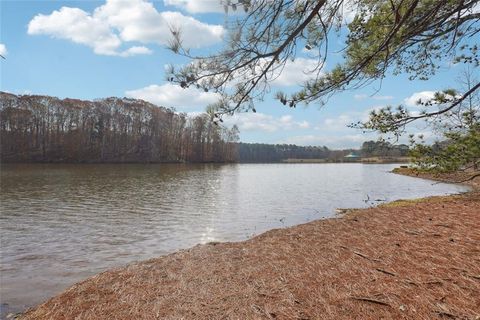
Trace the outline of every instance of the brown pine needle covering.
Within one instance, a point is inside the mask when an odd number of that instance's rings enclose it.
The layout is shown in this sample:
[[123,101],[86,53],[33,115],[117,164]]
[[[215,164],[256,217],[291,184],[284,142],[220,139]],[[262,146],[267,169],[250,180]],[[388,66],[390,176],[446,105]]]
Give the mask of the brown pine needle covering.
[[316,221],[286,229],[272,230],[247,241],[235,243],[215,243],[201,245],[166,256],[104,272],[77,284],[58,296],[27,312],[21,319],[304,319],[480,319],[480,193],[472,192],[465,195],[432,198],[420,201],[404,201],[369,209],[354,211],[341,218]]

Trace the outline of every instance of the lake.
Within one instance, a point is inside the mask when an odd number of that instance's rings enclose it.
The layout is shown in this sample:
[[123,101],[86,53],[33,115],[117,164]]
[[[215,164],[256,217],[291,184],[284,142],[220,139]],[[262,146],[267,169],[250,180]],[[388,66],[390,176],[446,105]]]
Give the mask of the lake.
[[397,165],[327,164],[240,164],[220,165],[132,164],[126,165],[114,164],[57,164],[53,165],[33,164],[1,165],[1,279],[0,292],[3,313],[20,311],[62,291],[74,283],[108,268],[158,256],[195,245],[212,241],[236,241],[245,239],[270,229],[281,228],[322,218],[335,217],[335,208],[365,207],[392,200],[456,193],[467,191],[466,187],[397,175],[388,172]]

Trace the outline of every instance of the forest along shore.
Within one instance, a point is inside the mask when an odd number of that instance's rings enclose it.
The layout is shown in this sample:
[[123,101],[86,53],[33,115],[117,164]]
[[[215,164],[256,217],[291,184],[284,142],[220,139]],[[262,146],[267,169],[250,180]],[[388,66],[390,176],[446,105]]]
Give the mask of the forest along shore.
[[319,318],[350,319],[354,318],[473,319],[480,317],[480,307],[478,300],[480,289],[480,204],[479,177],[469,183],[475,188],[471,192],[459,195],[427,198],[413,201],[398,201],[373,208],[354,210],[341,218],[320,220],[289,228],[272,230],[246,241],[234,243],[210,243],[154,259],[107,271],[74,285],[63,293],[26,312],[20,319],[97,319],[120,318],[126,319],[179,318],[195,319],[240,318],[314,319]]

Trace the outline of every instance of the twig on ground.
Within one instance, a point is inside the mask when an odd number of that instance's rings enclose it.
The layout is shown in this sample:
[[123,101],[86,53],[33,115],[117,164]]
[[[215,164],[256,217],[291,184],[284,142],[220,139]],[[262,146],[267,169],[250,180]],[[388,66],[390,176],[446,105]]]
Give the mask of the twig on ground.
[[405,283],[413,285],[418,286],[418,283],[412,280],[407,279],[403,281],[405,282]]
[[353,253],[368,260],[371,260],[369,257],[357,251],[353,251]]
[[454,228],[450,225],[444,224],[435,224],[434,226],[442,227],[449,228]]
[[441,317],[445,317],[453,319],[455,319],[458,317],[456,316],[455,315],[448,312],[442,311],[435,311],[435,313],[436,313]]
[[387,274],[387,275],[396,276],[396,275],[395,273],[384,270],[385,269],[376,268],[377,271]]
[[392,306],[386,302],[372,298],[366,297],[350,297],[355,300],[368,302],[377,304],[390,307]]
[[405,233],[413,235],[419,235],[420,233],[416,231],[412,230],[405,230]]

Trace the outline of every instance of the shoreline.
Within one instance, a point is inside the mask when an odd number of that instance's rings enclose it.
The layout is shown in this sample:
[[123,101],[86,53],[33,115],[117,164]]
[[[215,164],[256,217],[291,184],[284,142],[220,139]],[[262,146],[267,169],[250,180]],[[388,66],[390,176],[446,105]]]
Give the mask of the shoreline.
[[480,217],[478,188],[473,185],[473,190],[464,194],[393,202],[366,209],[356,209],[339,218],[318,220],[285,229],[274,229],[243,242],[209,243],[157,258],[106,271],[76,284],[59,295],[36,307],[26,311],[19,319],[63,319],[68,318],[103,319],[111,317],[147,319],[159,317],[176,318],[320,318],[384,317],[389,318],[422,318],[461,317],[475,319],[480,315],[480,308],[474,294],[480,292],[480,268],[473,263],[480,265],[480,234],[477,230]]
[[475,177],[475,179],[470,179],[472,176],[480,173],[480,171],[457,172],[451,173],[435,173],[421,172],[414,169],[402,167],[398,167],[394,169],[393,168],[392,173],[396,174],[403,175],[431,180],[439,182],[447,183],[460,184],[468,186],[472,188],[472,190],[480,190],[480,181],[479,177]]

